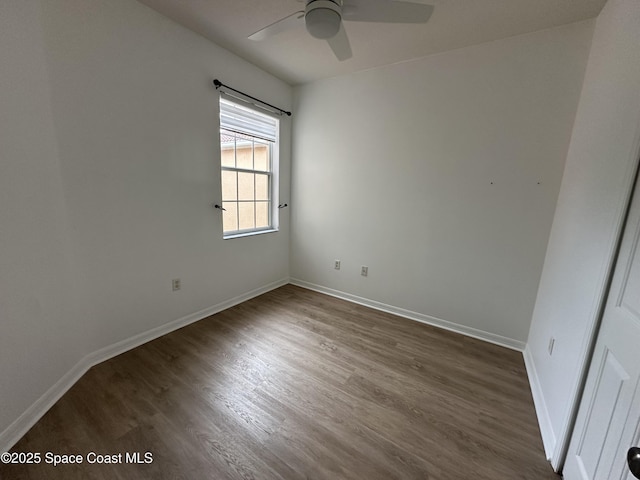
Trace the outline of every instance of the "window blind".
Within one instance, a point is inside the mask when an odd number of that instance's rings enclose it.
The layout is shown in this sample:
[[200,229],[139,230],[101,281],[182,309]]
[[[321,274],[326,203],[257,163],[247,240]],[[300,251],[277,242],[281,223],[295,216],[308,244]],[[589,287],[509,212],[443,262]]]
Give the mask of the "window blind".
[[267,115],[262,114],[242,106],[221,97],[220,102],[220,127],[229,130],[250,135],[270,141],[275,142],[277,138],[278,120]]

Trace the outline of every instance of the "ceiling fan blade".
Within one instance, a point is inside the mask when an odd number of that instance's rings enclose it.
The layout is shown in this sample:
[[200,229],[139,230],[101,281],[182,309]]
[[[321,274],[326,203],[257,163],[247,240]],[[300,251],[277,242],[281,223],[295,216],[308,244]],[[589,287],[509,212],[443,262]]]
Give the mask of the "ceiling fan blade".
[[285,31],[295,27],[300,24],[303,24],[304,16],[304,11],[298,11],[254,33],[248,37],[250,40],[261,41]]
[[352,57],[352,53],[349,41],[343,24],[341,22],[340,29],[334,37],[327,39],[327,43],[328,42],[335,55],[339,61],[343,61],[348,59]]
[[344,5],[342,15],[343,19],[349,21],[377,22],[384,23],[426,23],[432,14],[434,7],[430,5],[397,0],[344,0]]

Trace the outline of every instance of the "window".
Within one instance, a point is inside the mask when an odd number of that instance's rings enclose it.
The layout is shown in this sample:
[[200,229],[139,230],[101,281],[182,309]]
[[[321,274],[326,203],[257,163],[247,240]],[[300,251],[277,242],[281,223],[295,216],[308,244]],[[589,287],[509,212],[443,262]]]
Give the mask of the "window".
[[277,229],[274,194],[277,183],[278,120],[222,98],[220,98],[220,128],[221,172],[223,233],[225,238],[241,235],[273,231]]

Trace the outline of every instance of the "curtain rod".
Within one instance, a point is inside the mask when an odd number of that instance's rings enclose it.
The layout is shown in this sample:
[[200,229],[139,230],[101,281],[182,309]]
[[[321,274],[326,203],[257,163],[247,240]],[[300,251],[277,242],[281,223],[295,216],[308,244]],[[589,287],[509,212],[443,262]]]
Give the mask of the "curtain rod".
[[216,89],[223,87],[237,93],[242,95],[252,100],[256,101],[273,109],[280,113],[288,116],[292,115],[290,111],[286,111],[268,103],[254,97],[224,84],[217,79],[213,79],[213,83]]

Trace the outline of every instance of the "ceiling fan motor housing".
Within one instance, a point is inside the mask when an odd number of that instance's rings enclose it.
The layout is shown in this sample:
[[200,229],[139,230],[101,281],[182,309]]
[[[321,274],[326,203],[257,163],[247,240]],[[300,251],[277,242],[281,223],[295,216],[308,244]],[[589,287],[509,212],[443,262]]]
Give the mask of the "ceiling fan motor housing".
[[331,0],[312,0],[307,2],[305,10],[305,22],[307,30],[313,37],[320,39],[328,39],[333,37],[339,32],[341,23],[341,6],[337,3]]

